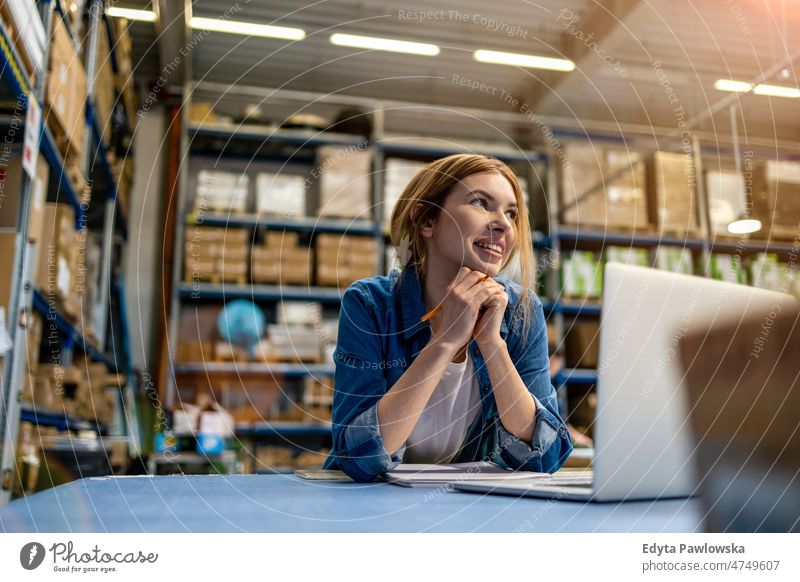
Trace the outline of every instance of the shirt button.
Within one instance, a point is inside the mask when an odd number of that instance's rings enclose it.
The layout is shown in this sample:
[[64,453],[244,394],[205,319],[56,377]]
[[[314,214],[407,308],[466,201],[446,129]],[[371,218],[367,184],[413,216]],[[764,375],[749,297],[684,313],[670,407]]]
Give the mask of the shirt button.
[[566,436],[567,431],[566,431],[565,427],[561,426],[558,430],[558,434],[562,437]]

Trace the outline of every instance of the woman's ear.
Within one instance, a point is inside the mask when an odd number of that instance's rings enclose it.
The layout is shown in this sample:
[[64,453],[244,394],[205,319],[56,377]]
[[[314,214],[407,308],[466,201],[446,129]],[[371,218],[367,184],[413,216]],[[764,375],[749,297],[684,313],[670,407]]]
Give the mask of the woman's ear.
[[[433,228],[436,220],[428,215],[422,223],[417,224],[417,228],[424,238],[431,238],[433,235]],[[412,223],[416,224],[423,210],[421,203],[417,203],[412,209],[411,213]]]

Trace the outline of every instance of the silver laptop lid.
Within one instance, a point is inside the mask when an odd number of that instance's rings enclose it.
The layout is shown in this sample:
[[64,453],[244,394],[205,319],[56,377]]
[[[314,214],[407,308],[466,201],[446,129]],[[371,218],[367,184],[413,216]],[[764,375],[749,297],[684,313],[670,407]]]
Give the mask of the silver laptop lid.
[[604,295],[600,330],[600,364],[598,371],[594,472],[594,484],[597,500],[646,499],[687,496],[694,492],[693,440],[690,426],[688,400],[677,350],[678,342],[689,328],[722,318],[739,317],[749,312],[760,313],[774,303],[778,297],[785,301],[788,296],[769,291],[697,277],[610,262],[605,266]]

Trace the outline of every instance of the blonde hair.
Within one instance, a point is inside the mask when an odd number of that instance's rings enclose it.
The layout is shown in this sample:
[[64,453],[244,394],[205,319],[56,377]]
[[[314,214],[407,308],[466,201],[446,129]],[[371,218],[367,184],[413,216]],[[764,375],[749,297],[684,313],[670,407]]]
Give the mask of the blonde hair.
[[503,269],[518,252],[522,291],[517,309],[511,321],[521,318],[523,323],[523,337],[527,336],[527,331],[533,318],[531,294],[533,288],[534,262],[530,224],[520,183],[512,169],[501,161],[488,156],[472,154],[455,154],[432,162],[416,174],[404,190],[394,208],[391,219],[391,240],[393,245],[402,251],[407,244],[411,254],[406,264],[401,265],[401,270],[410,265],[416,267],[420,281],[424,283],[427,264],[427,248],[419,227],[429,221],[436,221],[448,195],[453,187],[471,175],[496,172],[506,178],[512,187],[518,208],[515,219],[516,243],[503,266]]

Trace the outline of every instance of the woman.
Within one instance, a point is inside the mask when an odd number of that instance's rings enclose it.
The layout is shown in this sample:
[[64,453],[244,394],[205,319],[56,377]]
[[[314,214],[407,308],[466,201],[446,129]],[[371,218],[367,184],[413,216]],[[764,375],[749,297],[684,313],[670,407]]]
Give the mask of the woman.
[[[333,419],[333,449],[324,466],[341,469],[358,482],[370,481],[402,462],[449,463],[489,460],[512,469],[552,472],[559,468],[573,448],[566,427],[557,410],[556,397],[549,375],[546,326],[541,303],[530,289],[532,257],[530,228],[519,182],[511,169],[499,160],[479,155],[458,154],[430,163],[411,180],[394,209],[391,226],[392,242],[401,249],[402,270],[353,282],[343,294],[335,359]],[[522,285],[496,275],[519,252]],[[424,315],[435,308],[434,316],[427,320]]]

